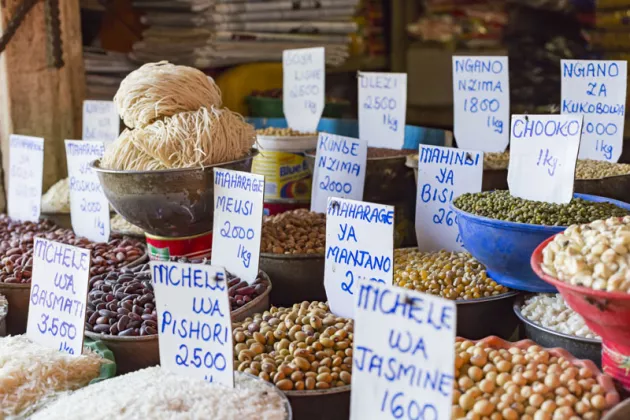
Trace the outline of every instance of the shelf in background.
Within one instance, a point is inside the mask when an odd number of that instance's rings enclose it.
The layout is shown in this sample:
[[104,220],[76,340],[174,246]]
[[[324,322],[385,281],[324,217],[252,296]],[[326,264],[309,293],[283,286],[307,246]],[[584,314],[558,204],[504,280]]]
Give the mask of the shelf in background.
[[349,58],[343,65],[336,67],[327,67],[327,73],[349,73],[359,71],[382,71],[387,70],[389,65],[387,57],[383,56],[354,56]]

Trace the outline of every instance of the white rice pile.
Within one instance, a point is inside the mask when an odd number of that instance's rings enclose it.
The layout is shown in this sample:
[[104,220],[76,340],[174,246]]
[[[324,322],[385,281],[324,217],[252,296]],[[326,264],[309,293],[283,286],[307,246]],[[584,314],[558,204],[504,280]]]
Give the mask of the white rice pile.
[[62,353],[55,349],[48,348],[31,342],[24,335],[0,338],[0,419],[25,418],[32,410],[58,396],[62,392],[76,389],[87,385],[90,381],[98,376],[103,359],[97,354],[90,352],[77,357]]
[[286,416],[284,401],[280,393],[266,383],[243,375],[236,375],[236,388],[232,389],[200,380],[175,375],[158,366],[145,369],[107,380],[77,391],[57,401],[34,415],[32,420],[113,420],[163,420],[197,419],[220,420],[284,420]]

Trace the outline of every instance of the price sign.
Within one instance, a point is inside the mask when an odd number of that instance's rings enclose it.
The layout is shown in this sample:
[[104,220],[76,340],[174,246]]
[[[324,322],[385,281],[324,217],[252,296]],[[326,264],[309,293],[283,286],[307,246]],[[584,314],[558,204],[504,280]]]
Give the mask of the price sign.
[[38,221],[41,211],[42,184],[44,156],[44,138],[16,135],[10,135],[9,161],[10,165],[8,195],[8,214],[11,219],[22,221]]
[[249,283],[254,282],[258,273],[261,238],[264,188],[264,176],[236,171],[214,168],[214,199],[215,207],[214,212],[212,265],[221,266]]
[[562,204],[570,202],[573,194],[574,176],[580,141],[583,120],[582,116],[566,115],[512,115],[510,157],[508,171],[508,183],[510,192],[513,196],[531,200]]
[[75,355],[82,355],[90,263],[90,251],[80,248],[40,238],[35,238],[33,256],[33,268],[26,335],[31,340],[47,347],[58,349],[63,352]]
[[158,335],[161,366],[179,375],[197,378],[234,387],[232,328],[226,277],[223,268],[202,264],[191,264],[156,261],[151,261],[152,279],[154,288],[158,318]]
[[449,208],[452,200],[462,194],[480,192],[482,187],[483,167],[483,153],[479,152],[452,148],[426,145],[420,144],[419,149],[418,178],[415,225],[419,251],[427,252],[445,249],[451,251],[464,251],[463,242],[459,233],[456,214]]
[[450,420],[454,377],[455,352],[456,304],[452,301],[398,287],[372,283],[363,283],[357,286],[357,296],[355,302],[355,316],[351,405],[351,420],[429,419]]
[[102,141],[106,144],[113,142],[118,138],[120,131],[120,119],[115,105],[113,101],[85,100],[83,103],[83,134],[82,139],[90,141],[93,140]]
[[295,130],[303,132],[316,132],[323,110],[325,102],[325,51],[323,47],[283,50],[283,111],[289,127]]
[[327,210],[326,231],[326,251],[324,284],[331,311],[337,315],[348,318],[353,317],[354,298],[360,285],[366,282],[393,284],[393,245],[394,207],[384,205],[337,198],[329,198]]
[[95,242],[108,242],[110,233],[110,220],[109,203],[103,191],[97,175],[90,167],[91,162],[102,157],[104,153],[104,146],[102,141],[87,141],[65,140],[69,181],[71,212],[71,220],[73,229],[77,235],[85,237]]
[[311,203],[311,211],[326,213],[328,197],[336,197],[362,200],[365,180],[367,152],[367,143],[363,140],[324,133],[319,133],[313,178],[313,183]]
[[407,73],[386,73],[358,72],[358,97],[359,135],[360,139],[367,141],[369,147],[376,147],[396,149],[402,149],[404,144],[406,117],[407,85]]
[[561,93],[562,99],[561,114],[575,114],[583,116],[582,138],[579,154],[579,159],[590,159],[617,162],[622,152],[627,88],[627,61],[569,60],[562,60],[561,67]]
[[459,147],[487,152],[503,152],[509,144],[509,133],[507,129],[510,112],[508,57],[458,56],[453,56],[454,124],[455,138]]

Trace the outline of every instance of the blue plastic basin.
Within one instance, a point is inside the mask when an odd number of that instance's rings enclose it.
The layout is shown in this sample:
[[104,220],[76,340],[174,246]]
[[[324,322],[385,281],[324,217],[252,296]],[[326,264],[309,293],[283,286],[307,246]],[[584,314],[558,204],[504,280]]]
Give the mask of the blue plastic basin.
[[[545,226],[528,224],[497,220],[479,216],[459,210],[451,203],[451,208],[457,215],[459,231],[465,247],[469,253],[486,266],[489,276],[502,285],[514,289],[532,292],[556,292],[556,288],[541,280],[531,268],[530,261],[531,256],[536,247],[545,240],[557,233],[564,231],[567,227],[555,226]],[[596,202],[609,202],[630,211],[630,204],[598,196],[574,193],[574,197]]]

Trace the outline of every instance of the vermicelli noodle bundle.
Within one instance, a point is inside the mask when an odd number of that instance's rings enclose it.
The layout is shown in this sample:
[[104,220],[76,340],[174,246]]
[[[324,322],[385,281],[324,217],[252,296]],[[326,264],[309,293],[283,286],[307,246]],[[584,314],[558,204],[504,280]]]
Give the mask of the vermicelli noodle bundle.
[[221,93],[217,85],[199,70],[185,66],[179,66],[164,61],[156,63],[149,63],[142,66],[128,75],[122,82],[114,98],[119,114],[128,128],[141,128],[161,118],[171,116],[180,112],[193,111],[203,107],[221,107]]
[[245,122],[241,116],[227,109],[207,108],[203,107],[193,112],[182,112],[155,122],[141,129],[136,129],[122,135],[110,148],[111,153],[105,153],[102,166],[119,170],[156,170],[170,168],[183,168],[208,165],[235,160],[245,156],[254,142],[255,134],[253,127]]

